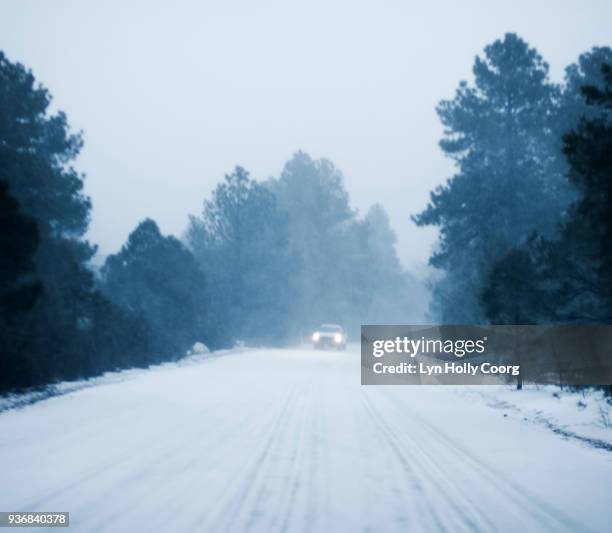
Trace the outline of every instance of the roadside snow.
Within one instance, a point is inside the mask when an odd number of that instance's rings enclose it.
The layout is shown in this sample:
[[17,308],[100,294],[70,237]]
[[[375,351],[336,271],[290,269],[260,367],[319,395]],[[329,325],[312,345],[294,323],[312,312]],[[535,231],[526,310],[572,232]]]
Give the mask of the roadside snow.
[[526,385],[522,391],[517,391],[514,386],[498,386],[460,389],[461,394],[473,397],[489,406],[500,410],[504,417],[521,420],[527,423],[540,425],[568,439],[574,439],[593,447],[612,451],[612,398],[606,398],[602,391],[591,389],[574,391],[553,386]]
[[211,353],[205,346],[206,351],[201,351],[190,354],[176,361],[162,363],[144,368],[135,368],[106,372],[99,376],[78,380],[61,382],[30,390],[25,392],[0,395],[0,413],[10,409],[18,409],[46,399],[67,394],[91,387],[102,385],[122,382],[150,372],[158,371],[174,367],[179,367],[198,363],[208,358],[224,356],[233,353],[237,353],[241,350],[219,350]]

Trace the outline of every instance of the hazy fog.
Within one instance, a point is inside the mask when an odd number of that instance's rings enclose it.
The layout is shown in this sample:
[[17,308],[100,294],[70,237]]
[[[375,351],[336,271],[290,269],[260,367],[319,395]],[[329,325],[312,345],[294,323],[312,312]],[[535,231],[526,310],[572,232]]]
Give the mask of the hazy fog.
[[163,231],[180,235],[186,227],[188,213],[199,213],[202,201],[223,175],[239,163],[259,179],[278,174],[291,153],[301,148],[315,157],[328,157],[343,171],[353,204],[363,210],[376,200],[386,206],[399,237],[399,253],[407,267],[427,260],[436,232],[415,228],[408,216],[425,206],[429,190],[449,177],[452,167],[436,146],[442,130],[433,108],[440,99],[451,96],[460,79],[469,77],[475,53],[507,31],[517,31],[550,62],[553,78],[560,80],[564,67],[593,45],[611,44],[612,3],[607,1],[423,2],[246,2],[58,1],[4,0],[0,5],[0,47],[10,58],[27,64],[55,96],[55,105],[66,111],[74,128],[84,130],[86,143],[78,168],[87,173],[87,192],[92,196],[94,208],[89,238],[100,245],[102,255],[116,251],[136,224],[148,215],[158,221]]

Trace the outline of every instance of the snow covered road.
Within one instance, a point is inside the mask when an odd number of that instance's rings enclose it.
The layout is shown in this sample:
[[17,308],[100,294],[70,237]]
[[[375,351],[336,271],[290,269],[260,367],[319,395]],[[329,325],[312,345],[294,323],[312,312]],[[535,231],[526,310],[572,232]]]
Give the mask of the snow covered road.
[[251,350],[186,365],[167,365],[139,373],[123,381],[96,386],[0,414],[0,511],[70,511],[71,531],[259,532],[448,531],[608,531],[612,518],[612,454],[563,439],[546,429],[507,416],[460,389],[437,387],[361,387],[356,349],[341,353],[300,350]]

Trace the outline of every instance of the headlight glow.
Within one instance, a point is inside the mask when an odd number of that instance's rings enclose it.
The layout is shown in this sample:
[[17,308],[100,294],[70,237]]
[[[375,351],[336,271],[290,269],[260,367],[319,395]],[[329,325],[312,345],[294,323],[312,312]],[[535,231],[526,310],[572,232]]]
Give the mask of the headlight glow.
[[315,332],[312,336],[312,340],[315,342],[318,342],[320,339],[320,334],[319,332]]
[[338,344],[342,342],[342,335],[338,333],[334,335],[334,342]]

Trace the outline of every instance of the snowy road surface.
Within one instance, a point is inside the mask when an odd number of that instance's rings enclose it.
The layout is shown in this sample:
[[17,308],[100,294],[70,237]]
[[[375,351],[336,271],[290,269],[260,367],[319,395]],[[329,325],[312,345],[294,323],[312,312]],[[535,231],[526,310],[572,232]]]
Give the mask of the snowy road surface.
[[437,387],[362,387],[359,383],[359,357],[355,349],[340,353],[305,350],[252,350],[181,366],[169,365],[140,373],[122,382],[104,384],[0,414],[0,511],[70,511],[71,531],[148,532],[221,532],[494,531],[609,531],[612,520],[612,454],[563,439],[544,428],[509,417],[457,389]]

